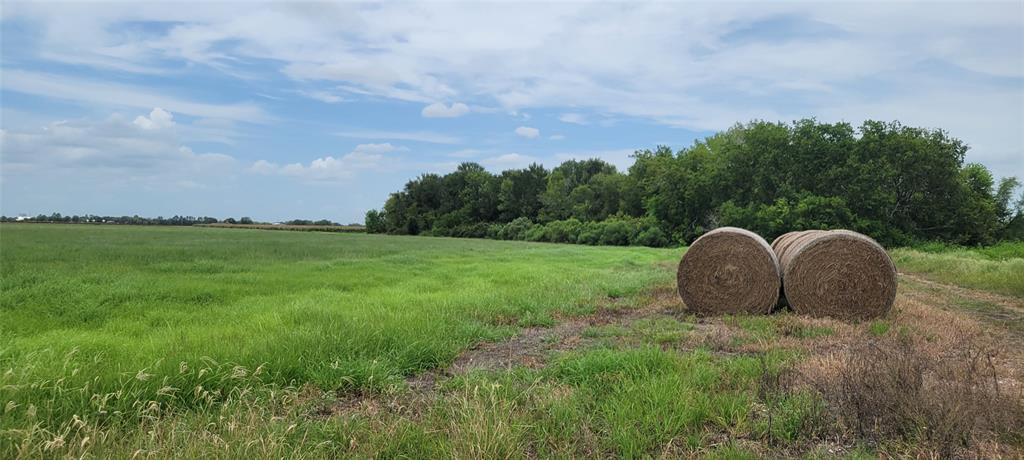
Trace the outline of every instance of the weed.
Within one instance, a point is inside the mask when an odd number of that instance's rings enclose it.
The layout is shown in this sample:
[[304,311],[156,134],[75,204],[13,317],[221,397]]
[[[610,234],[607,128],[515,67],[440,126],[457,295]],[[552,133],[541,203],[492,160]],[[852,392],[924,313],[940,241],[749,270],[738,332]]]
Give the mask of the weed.
[[986,440],[1018,436],[1024,429],[1024,402],[1021,395],[1001,389],[990,351],[976,347],[966,338],[960,348],[933,352],[911,338],[899,337],[888,339],[876,339],[855,348],[846,354],[831,377],[818,376],[813,385],[835,411],[838,421],[858,438],[878,441],[894,439],[917,443],[944,458],[962,454],[970,449],[975,449]]
[[891,326],[889,323],[883,320],[877,320],[872,322],[871,322],[868,328],[869,333],[874,336],[879,337],[883,336],[890,330]]

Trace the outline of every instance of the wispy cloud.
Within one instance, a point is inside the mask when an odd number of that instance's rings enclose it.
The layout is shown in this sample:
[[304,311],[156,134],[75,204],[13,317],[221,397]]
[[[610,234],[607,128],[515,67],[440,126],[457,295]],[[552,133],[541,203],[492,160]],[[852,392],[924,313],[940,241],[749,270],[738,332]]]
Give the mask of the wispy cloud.
[[539,129],[532,127],[521,126],[514,130],[515,134],[521,137],[529,139],[534,139],[539,137],[540,133]]
[[336,132],[336,136],[359,139],[386,140],[399,140],[439,144],[457,144],[461,142],[460,138],[453,136],[427,131],[383,131],[373,130],[354,129]]
[[98,107],[128,107],[140,109],[162,107],[173,112],[198,117],[217,118],[256,123],[264,123],[271,119],[259,106],[247,103],[218,105],[168,96],[152,89],[140,87],[30,71],[5,69],[3,74],[2,87],[4,91],[11,91],[43,97],[63,99]]
[[583,125],[588,123],[585,116],[578,113],[566,113],[559,116],[559,120],[566,123],[578,124]]

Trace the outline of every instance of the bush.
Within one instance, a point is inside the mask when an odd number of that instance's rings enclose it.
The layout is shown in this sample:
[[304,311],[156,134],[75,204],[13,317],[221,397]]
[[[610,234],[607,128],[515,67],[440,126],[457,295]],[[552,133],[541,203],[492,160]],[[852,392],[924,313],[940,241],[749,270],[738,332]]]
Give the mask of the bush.
[[577,241],[578,244],[597,245],[601,238],[601,231],[602,231],[600,223],[596,222],[587,222],[582,225]]
[[664,247],[669,245],[669,240],[662,230],[656,226],[652,226],[640,232],[632,243],[638,245],[652,247]]
[[536,242],[548,241],[546,237],[546,229],[544,225],[539,224],[535,224],[528,230],[525,233],[524,239],[527,241]]
[[629,221],[617,219],[611,219],[599,223],[600,231],[599,244],[606,245],[610,245],[625,246],[630,244],[630,237],[633,229]]
[[503,227],[499,232],[498,237],[504,240],[524,240],[526,236],[526,232],[533,227],[533,222],[528,218],[524,217],[520,217],[515,219]]
[[550,222],[545,226],[546,234],[546,240],[550,242],[559,243],[575,243],[578,241],[580,232],[584,224],[574,217],[570,219]]
[[475,224],[469,224],[459,225],[450,229],[447,236],[467,238],[483,238],[487,237],[489,229],[489,225],[485,223],[477,223]]
[[387,230],[384,211],[371,210],[366,213],[365,222],[366,229],[368,233],[386,233]]
[[491,224],[487,226],[487,228],[485,237],[491,239],[501,239],[500,236],[502,230],[504,229],[505,225],[496,223],[497,224]]

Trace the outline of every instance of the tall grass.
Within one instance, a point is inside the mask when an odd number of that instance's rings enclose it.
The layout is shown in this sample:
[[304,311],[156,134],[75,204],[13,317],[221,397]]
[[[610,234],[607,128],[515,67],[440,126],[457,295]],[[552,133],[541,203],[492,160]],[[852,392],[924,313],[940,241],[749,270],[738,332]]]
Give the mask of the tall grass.
[[933,244],[912,248],[901,248],[891,251],[895,263],[901,271],[920,273],[941,282],[966,287],[986,290],[1024,298],[1024,242],[1015,242],[980,248],[953,247]]
[[402,384],[405,376],[444,365],[474,342],[508,336],[518,325],[546,322],[559,311],[574,311],[600,297],[628,295],[672,276],[654,264],[678,258],[678,251],[641,248],[604,248],[488,241],[198,228],[103,227],[66,225],[3,225],[0,230],[0,402],[7,405],[0,424],[0,431],[33,429],[52,434],[78,419],[101,424],[137,423],[150,409],[162,413],[215,411],[238,392],[264,387],[267,391],[309,384],[326,390],[380,390]]

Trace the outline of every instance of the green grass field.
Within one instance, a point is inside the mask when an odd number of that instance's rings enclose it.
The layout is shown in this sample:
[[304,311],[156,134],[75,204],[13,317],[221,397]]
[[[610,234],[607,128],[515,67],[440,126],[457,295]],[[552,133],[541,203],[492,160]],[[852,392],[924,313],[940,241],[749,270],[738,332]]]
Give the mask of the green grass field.
[[[686,316],[672,289],[680,249],[598,247],[458,239],[224,229],[13,224],[0,227],[0,457],[213,457],[222,458],[347,456],[432,458],[619,457],[672,456],[738,458],[792,454],[829,457],[826,401],[805,387],[783,391],[776,382],[817,343],[848,335],[892,336],[915,330],[899,316],[873,324],[843,325],[786,314],[705,321]],[[885,445],[858,443],[840,450],[846,457],[913,451],[913,438]],[[967,274],[1013,271],[1019,257],[987,264],[964,263]],[[932,252],[896,251],[900,268],[928,266]],[[990,281],[1000,293],[1022,294],[1018,273]]]

